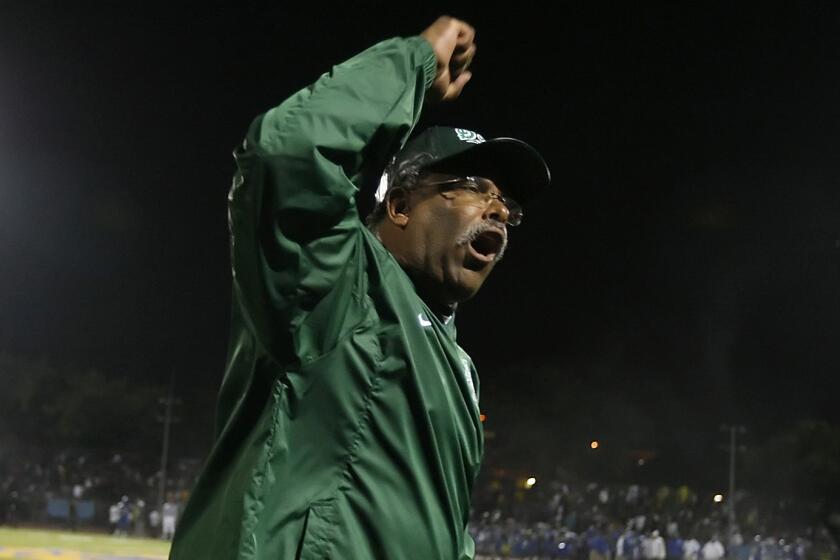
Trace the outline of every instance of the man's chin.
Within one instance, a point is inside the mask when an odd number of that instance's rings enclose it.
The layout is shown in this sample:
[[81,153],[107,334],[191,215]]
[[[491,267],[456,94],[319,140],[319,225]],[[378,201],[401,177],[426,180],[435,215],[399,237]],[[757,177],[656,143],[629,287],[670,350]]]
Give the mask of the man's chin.
[[486,274],[482,271],[474,271],[463,267],[456,276],[453,281],[446,286],[454,301],[459,302],[465,301],[475,296],[478,292],[486,279]]

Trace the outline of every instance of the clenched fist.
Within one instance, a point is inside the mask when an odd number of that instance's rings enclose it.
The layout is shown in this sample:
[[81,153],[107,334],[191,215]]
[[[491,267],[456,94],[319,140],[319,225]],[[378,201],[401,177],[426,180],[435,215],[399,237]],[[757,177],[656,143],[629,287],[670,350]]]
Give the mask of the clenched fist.
[[420,34],[431,44],[437,58],[437,71],[435,79],[427,95],[427,100],[431,102],[448,101],[457,98],[472,75],[468,68],[476,52],[476,46],[474,42],[475,30],[467,23],[448,16],[441,16],[430,26]]

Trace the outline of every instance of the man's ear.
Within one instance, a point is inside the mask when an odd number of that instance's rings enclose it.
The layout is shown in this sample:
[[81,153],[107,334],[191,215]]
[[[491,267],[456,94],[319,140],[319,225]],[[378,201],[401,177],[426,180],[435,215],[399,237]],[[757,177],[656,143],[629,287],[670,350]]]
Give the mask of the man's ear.
[[394,188],[388,194],[386,209],[388,220],[398,227],[405,227],[409,220],[409,195],[408,191],[402,188]]

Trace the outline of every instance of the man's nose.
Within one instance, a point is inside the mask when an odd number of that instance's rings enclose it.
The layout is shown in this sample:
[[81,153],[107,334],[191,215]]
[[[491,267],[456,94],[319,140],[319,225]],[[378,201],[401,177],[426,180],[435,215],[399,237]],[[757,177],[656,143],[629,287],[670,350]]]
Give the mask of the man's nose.
[[483,216],[486,219],[494,220],[504,224],[508,223],[510,212],[506,205],[500,200],[494,197],[489,202]]

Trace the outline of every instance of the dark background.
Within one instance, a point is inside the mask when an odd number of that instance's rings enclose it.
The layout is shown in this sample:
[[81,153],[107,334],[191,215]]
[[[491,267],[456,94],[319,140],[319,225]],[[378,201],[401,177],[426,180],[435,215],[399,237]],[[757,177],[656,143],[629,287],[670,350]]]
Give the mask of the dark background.
[[726,480],[721,422],[746,425],[745,441],[756,444],[806,418],[840,423],[837,401],[840,365],[840,158],[839,8],[800,3],[772,10],[767,6],[557,3],[549,10],[521,3],[490,8],[381,3],[342,7],[318,3],[259,2],[216,9],[203,5],[156,8],[118,3],[0,2],[0,353],[48,362],[69,372],[94,369],[138,387],[165,386],[174,371],[182,421],[174,428],[174,454],[203,458],[212,443],[212,411],[226,356],[230,282],[225,202],[234,163],[230,155],[252,118],[314,80],[328,68],[386,37],[419,33],[442,12],[460,17],[476,26],[478,50],[473,79],[458,102],[426,111],[421,125],[446,124],[525,139],[542,152],[553,172],[553,188],[527,210],[524,225],[511,232],[510,251],[477,298],[463,305],[458,317],[460,341],[480,368],[490,460],[510,465],[577,466],[598,475],[588,442],[597,438],[616,463],[651,457],[651,477],[705,483]]

